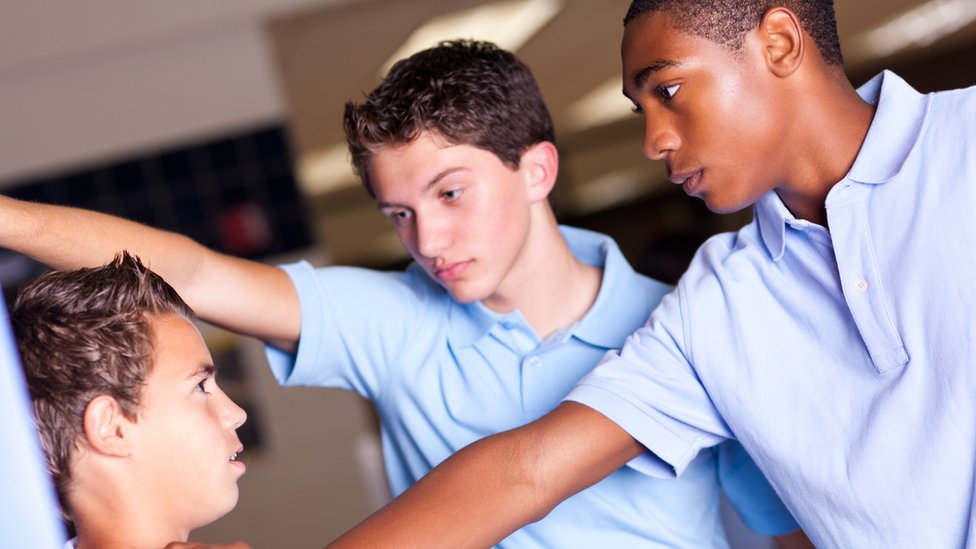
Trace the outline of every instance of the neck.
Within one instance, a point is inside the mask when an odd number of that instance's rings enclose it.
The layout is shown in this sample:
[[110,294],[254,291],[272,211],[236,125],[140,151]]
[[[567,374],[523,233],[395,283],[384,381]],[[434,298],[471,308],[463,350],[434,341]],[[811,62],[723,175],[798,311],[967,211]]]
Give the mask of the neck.
[[554,216],[548,205],[540,205],[537,212],[533,212],[532,228],[520,257],[497,291],[482,302],[489,308],[497,312],[508,312],[517,309],[542,339],[582,318],[592,305],[598,294],[602,277],[602,269],[581,262],[573,255],[559,230]]
[[791,157],[784,162],[789,168],[783,179],[786,183],[775,190],[785,204],[796,217],[827,226],[825,201],[830,189],[850,171],[864,141],[874,115],[875,108],[861,98],[843,75],[832,71],[825,71],[800,83],[808,89],[820,89],[822,93],[798,95],[811,97],[811,101],[796,109],[792,132],[788,139],[800,145],[789,149]]
[[153,507],[153,501],[138,493],[138,488],[132,489],[126,486],[127,482],[102,476],[87,475],[90,482],[82,482],[83,475],[77,475],[71,501],[78,537],[78,549],[156,549],[174,541],[184,542],[188,539],[190,529],[179,527]]

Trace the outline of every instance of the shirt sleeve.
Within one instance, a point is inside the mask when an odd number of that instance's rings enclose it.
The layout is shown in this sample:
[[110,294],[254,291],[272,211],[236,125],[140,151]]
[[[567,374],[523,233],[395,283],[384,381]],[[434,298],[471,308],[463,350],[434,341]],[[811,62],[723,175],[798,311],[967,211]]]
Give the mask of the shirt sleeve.
[[643,327],[628,338],[620,351],[610,351],[593,371],[581,380],[566,398],[597,410],[619,425],[651,452],[632,461],[630,465],[648,474],[660,477],[680,475],[700,449],[712,446],[732,437],[732,433],[718,412],[687,358],[685,333],[680,290],[666,295]]
[[388,369],[410,339],[413,330],[422,323],[425,304],[424,287],[416,285],[414,276],[408,272],[383,272],[351,267],[314,268],[306,262],[282,266],[290,277],[298,293],[301,310],[301,330],[298,348],[295,353],[288,353],[269,345],[264,348],[274,376],[280,384],[328,387],[351,390],[371,399],[376,399]]
[[743,522],[754,531],[767,536],[783,535],[800,529],[799,525],[747,452],[737,441],[727,441],[717,446],[719,483],[729,502],[735,508]]

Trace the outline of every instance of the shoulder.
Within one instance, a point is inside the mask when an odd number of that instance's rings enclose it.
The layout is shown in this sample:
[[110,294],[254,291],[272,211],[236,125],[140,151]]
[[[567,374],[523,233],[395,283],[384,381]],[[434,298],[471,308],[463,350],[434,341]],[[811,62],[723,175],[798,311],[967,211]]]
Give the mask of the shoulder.
[[402,271],[382,271],[358,267],[340,266],[314,267],[305,261],[282,266],[292,279],[301,301],[328,301],[334,304],[341,303],[358,304],[364,307],[372,305],[388,310],[391,306],[421,304],[427,307],[448,303],[451,299],[446,290],[434,281],[416,264],[412,264]]
[[971,141],[976,138],[976,133],[972,130],[976,122],[976,86],[973,87],[929,93],[930,98],[928,112],[929,123],[928,128],[931,133],[960,140]]
[[730,276],[734,276],[742,270],[754,270],[767,260],[769,254],[762,240],[757,221],[753,221],[737,231],[716,234],[706,240],[697,250],[686,272],[679,281],[678,286],[700,286],[704,284],[711,284]]
[[648,300],[655,302],[659,301],[665,295],[674,289],[674,286],[634,271],[632,275],[634,279],[634,288],[639,291],[639,295]]
[[940,91],[929,94],[935,104],[949,108],[955,107],[960,108],[971,114],[976,111],[976,85],[971,87]]

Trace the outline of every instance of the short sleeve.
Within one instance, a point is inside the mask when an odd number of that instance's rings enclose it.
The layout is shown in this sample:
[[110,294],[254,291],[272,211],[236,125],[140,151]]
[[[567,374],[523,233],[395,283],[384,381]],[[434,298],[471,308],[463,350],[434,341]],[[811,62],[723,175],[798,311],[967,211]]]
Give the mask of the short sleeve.
[[696,374],[686,355],[680,284],[678,290],[665,296],[643,327],[628,338],[620,351],[610,351],[595,369],[580,381],[566,399],[586,405],[600,412],[619,425],[653,453],[631,462],[631,466],[655,476],[670,476],[680,474],[700,449],[715,445],[732,435]]
[[411,272],[383,272],[351,267],[312,268],[306,261],[282,267],[290,277],[298,293],[301,310],[301,332],[297,353],[287,353],[271,346],[266,346],[266,354],[274,376],[281,385],[296,385],[330,387],[351,390],[371,399],[376,398],[388,369],[410,339],[417,326],[422,326],[425,310],[430,303],[429,290]]
[[744,448],[736,441],[729,440],[719,445],[717,454],[719,483],[728,500],[736,510],[744,523],[755,532],[768,536],[779,536],[798,530],[800,526]]

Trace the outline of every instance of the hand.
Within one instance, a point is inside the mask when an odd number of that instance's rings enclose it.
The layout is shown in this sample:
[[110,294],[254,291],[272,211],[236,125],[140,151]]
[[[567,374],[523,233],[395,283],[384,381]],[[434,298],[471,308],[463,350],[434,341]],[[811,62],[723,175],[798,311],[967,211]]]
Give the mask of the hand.
[[250,545],[244,542],[239,541],[227,544],[207,544],[191,542],[171,542],[162,549],[252,549]]

